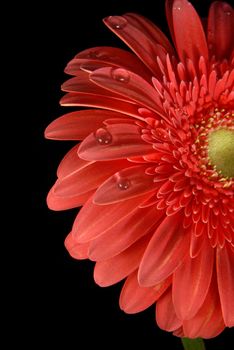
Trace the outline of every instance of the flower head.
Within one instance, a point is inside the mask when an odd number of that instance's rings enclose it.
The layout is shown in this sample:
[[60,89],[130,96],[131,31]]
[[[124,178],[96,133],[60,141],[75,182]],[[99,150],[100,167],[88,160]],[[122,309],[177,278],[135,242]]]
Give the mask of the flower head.
[[98,47],[81,52],[67,65],[65,72],[75,76],[63,84],[62,90],[68,93],[60,100],[63,106],[85,106],[91,109],[70,112],[52,122],[46,130],[46,138],[61,140],[82,140],[63,159],[58,169],[58,179],[48,195],[48,204],[51,209],[60,210],[82,206],[65,243],[70,254],[77,259],[90,259],[96,262],[94,273],[95,281],[102,286],[108,286],[126,278],[120,297],[120,306],[126,313],[135,313],[143,310],[156,302],[156,321],[160,327],[179,336],[211,338],[220,333],[223,329],[234,325],[234,165],[234,50],[233,46],[234,18],[233,9],[226,3],[216,1],[211,5],[205,30],[193,6],[186,0],[167,0],[166,12],[174,47],[160,29],[147,19],[133,13],[104,19],[104,23],[130,47],[133,53],[112,47]]

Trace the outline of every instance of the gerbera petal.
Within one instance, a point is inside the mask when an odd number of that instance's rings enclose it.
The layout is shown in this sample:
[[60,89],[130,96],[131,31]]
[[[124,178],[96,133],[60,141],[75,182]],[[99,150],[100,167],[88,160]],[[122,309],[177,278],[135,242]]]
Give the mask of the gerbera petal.
[[57,177],[60,178],[66,177],[68,175],[85,167],[92,162],[86,161],[78,157],[78,152],[79,144],[77,145],[75,145],[64,157],[60,163],[58,168],[57,171]]
[[234,13],[232,8],[229,4],[220,1],[216,1],[211,4],[209,11],[208,22],[208,27],[207,32],[209,48],[211,55],[215,55],[216,59],[228,58],[233,48],[233,43],[234,21]]
[[[101,95],[106,95],[106,90],[94,84],[89,78],[90,74],[86,72],[82,71],[80,71],[78,75],[64,82],[61,87],[62,91],[69,92],[81,92],[90,94]],[[111,94],[108,95],[112,95],[112,92]]]
[[234,290],[234,254],[231,249],[226,246],[222,248],[217,248],[217,259],[216,257],[218,285],[220,298],[221,302],[222,311],[225,324],[228,327],[234,327],[234,298],[233,294]]
[[153,207],[141,209],[137,208],[133,213],[129,215],[109,230],[99,237],[94,240],[90,243],[89,258],[92,260],[97,261],[111,258],[126,249],[132,244],[147,233],[161,218],[164,213]]
[[203,28],[201,21],[197,13],[191,4],[186,0],[175,0],[172,7],[173,27],[174,34],[175,40],[175,44],[181,61],[185,63],[187,58],[191,59],[194,62],[198,62],[199,57],[202,56],[206,59],[208,59],[208,51],[205,34]]
[[171,332],[177,329],[182,326],[182,321],[178,319],[176,315],[172,299],[172,292],[170,287],[159,299],[157,302],[156,307],[156,321],[159,327],[164,330]]
[[85,93],[67,93],[60,101],[61,106],[79,106],[101,108],[122,113],[126,115],[132,116],[138,119],[143,120],[138,111],[139,107],[135,104],[128,102],[123,101],[106,96],[96,96],[91,94]]
[[70,197],[82,194],[90,191],[97,188],[99,185],[117,171],[129,166],[129,162],[126,160],[116,160],[118,161],[100,162],[90,162],[84,167],[73,172],[67,176],[62,178],[58,179],[54,187],[54,192],[56,196],[66,197]]
[[167,289],[171,282],[169,279],[154,287],[148,288],[140,287],[137,278],[137,270],[130,275],[128,277],[125,282],[121,292],[119,301],[120,307],[123,311],[129,314],[132,314],[140,312],[144,310],[153,304],[164,292]]
[[86,94],[97,97],[102,96],[119,100],[121,100],[125,101],[129,103],[133,103],[126,94],[126,96],[121,95],[117,92],[112,91],[108,91],[104,88],[99,85],[95,84],[94,83],[90,78],[90,74],[86,72],[81,71],[78,76],[75,77],[68,80],[63,84],[61,88],[63,92],[82,94]]
[[[45,133],[48,138],[62,140],[82,140],[63,159],[57,170],[58,179],[48,195],[47,202],[50,209],[61,210],[83,205],[76,218],[71,232],[66,239],[65,244],[71,256],[77,259],[89,259],[97,262],[94,275],[96,282],[102,286],[108,286],[127,278],[120,296],[120,308],[129,313],[139,312],[158,300],[156,316],[159,326],[180,337],[214,337],[226,327],[234,326],[234,304],[233,300],[234,278],[234,232],[233,181],[215,158],[209,159],[212,133],[221,128],[232,130],[232,120],[234,65],[233,35],[234,29],[234,11],[228,4],[215,1],[211,6],[208,20],[201,21],[189,0],[166,0],[167,17],[175,46],[175,50],[162,32],[148,20],[137,14],[129,13],[104,19],[105,24],[125,42],[135,53],[108,47],[97,47],[80,52],[68,65],[65,71],[74,76],[62,85],[62,89],[68,93],[61,99],[61,105],[93,108],[69,113],[51,123]],[[226,152],[229,158],[229,139]]]
[[147,168],[146,166],[136,165],[122,170],[118,172],[111,177],[106,180],[97,190],[94,197],[94,203],[99,204],[109,204],[126,200],[127,199],[136,197],[145,193],[152,192],[156,187],[152,176],[147,175],[145,172]]
[[56,119],[46,128],[45,133],[45,137],[49,139],[60,140],[82,140],[90,134],[94,130],[100,128],[105,120],[111,118],[115,118],[124,117],[124,115],[113,111],[109,111],[97,110],[93,109],[91,110],[76,111],[64,115]]
[[143,237],[138,241],[126,250],[120,254],[114,257],[107,260],[96,263],[94,271],[94,278],[96,283],[101,286],[104,287],[112,285],[118,282],[133,272],[139,265],[140,260],[142,256],[150,238],[148,234],[147,236]]
[[132,13],[128,13],[123,16],[128,20],[129,24],[130,22],[137,27],[138,27],[138,29],[142,31],[142,29],[146,32],[148,37],[149,36],[154,42],[159,44],[166,49],[167,52],[172,55],[174,54],[174,50],[171,44],[165,34],[153,23],[148,19],[138,14]]
[[130,199],[119,203],[103,206],[95,205],[93,202],[93,198],[91,198],[87,201],[78,214],[75,221],[73,226],[72,233],[77,240],[81,243],[89,241],[94,239],[101,235],[108,230],[113,227],[119,222],[132,212],[142,203],[147,199],[149,195],[143,195],[136,198]]
[[52,187],[47,196],[47,204],[50,209],[56,211],[64,210],[78,207],[84,205],[89,199],[94,194],[95,190],[92,190],[88,192],[76,195],[70,196],[72,197],[58,196],[55,191],[56,182],[55,185]]
[[139,281],[141,286],[151,286],[157,284],[172,274],[181,263],[189,247],[189,235],[184,230],[180,222],[181,218],[181,213],[178,213],[165,218],[156,230],[146,250],[139,268]]
[[90,72],[99,68],[110,66],[117,67],[123,67],[139,74],[149,80],[151,75],[149,71],[145,65],[132,53],[118,48],[110,47],[95,47],[93,48],[84,50],[75,56],[75,58],[70,61],[65,69],[65,73],[72,75],[76,75],[80,73],[80,69],[89,71]]
[[[173,9],[173,4],[174,0],[166,0],[165,5],[166,15],[168,24],[170,31],[170,33],[174,43],[175,43],[174,29],[173,26],[173,15],[172,17]],[[180,62],[180,66],[181,68],[181,64]]]
[[151,145],[146,143],[142,140],[140,132],[140,128],[136,125],[132,124],[118,124],[114,125],[109,125],[104,128],[97,130],[95,134],[90,134],[80,145],[78,154],[82,159],[89,160],[94,160],[98,161],[103,160],[111,160],[124,158],[151,153],[153,149]]
[[114,69],[110,67],[106,67],[97,70],[90,74],[90,79],[95,83],[104,88],[105,88],[114,93],[117,93],[124,97],[148,108],[150,108],[157,113],[164,115],[165,113],[162,108],[162,104],[158,94],[154,88],[146,81],[138,75],[134,73],[121,68]]
[[200,253],[196,258],[192,258],[188,256],[181,265],[174,273],[173,278],[173,301],[177,316],[183,320],[192,318],[196,313],[200,307],[203,303],[207,293],[210,283],[212,275],[213,270],[214,256],[214,251],[209,243],[207,238],[203,244],[202,249]]
[[214,272],[209,290],[203,304],[195,316],[189,320],[185,320],[183,323],[184,332],[186,337],[193,338],[201,337],[204,338],[211,338],[216,336],[225,328],[223,320],[218,292],[217,287],[216,276]]
[[74,258],[79,260],[86,259],[88,258],[89,244],[89,243],[80,244],[76,242],[76,241],[71,233],[69,233],[65,240],[64,244],[70,255]]
[[104,19],[104,23],[122,40],[123,40],[151,71],[155,75],[161,75],[157,62],[154,58],[158,56],[165,57],[167,51],[165,50],[163,46],[159,44],[148,35],[148,33],[138,20],[137,26],[132,20],[130,16],[115,16],[111,16]]

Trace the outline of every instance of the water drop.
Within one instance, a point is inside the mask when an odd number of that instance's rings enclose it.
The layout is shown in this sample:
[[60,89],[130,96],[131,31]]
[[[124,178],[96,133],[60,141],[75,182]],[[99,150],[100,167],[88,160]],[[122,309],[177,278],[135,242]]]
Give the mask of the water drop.
[[114,68],[111,73],[113,79],[118,81],[122,83],[128,83],[130,79],[130,75],[129,75],[128,71],[124,70],[126,69],[118,68],[116,69]]
[[103,145],[107,145],[111,143],[112,141],[112,136],[108,130],[104,128],[99,128],[95,133],[95,138],[98,143],[98,144]]
[[124,28],[127,24],[127,20],[124,18],[120,16],[109,16],[107,20],[110,25],[113,29],[118,29],[120,30]]
[[130,185],[130,181],[127,178],[121,177],[120,176],[117,180],[117,185],[120,190],[126,190],[128,189]]
[[91,52],[87,53],[86,58],[94,59],[98,58],[99,53],[97,52],[99,51],[89,51]]
[[90,51],[86,56],[86,58],[91,59],[96,59],[105,60],[109,58],[110,58],[106,52],[105,51],[101,51],[95,50],[97,51]]
[[179,10],[180,12],[181,8],[178,4],[178,6],[174,6],[173,9],[175,10]]

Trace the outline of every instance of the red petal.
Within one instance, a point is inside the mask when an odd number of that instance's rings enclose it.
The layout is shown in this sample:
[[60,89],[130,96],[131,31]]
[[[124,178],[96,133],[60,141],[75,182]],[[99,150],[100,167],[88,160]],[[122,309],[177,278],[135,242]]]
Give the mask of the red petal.
[[92,162],[89,162],[79,158],[78,155],[78,151],[79,145],[75,145],[65,156],[60,163],[59,166],[57,170],[57,174],[58,178],[62,178],[65,177],[75,171],[77,171],[80,169],[81,169],[91,163]]
[[165,5],[167,20],[170,31],[171,36],[173,40],[174,43],[175,41],[174,33],[173,22],[173,15],[172,17],[173,4],[174,0],[166,0]]
[[210,245],[207,239],[206,239],[203,245],[202,250],[196,258],[192,258],[189,256],[185,259],[183,263],[175,272],[173,276],[173,302],[175,307],[176,313],[179,318],[183,320],[192,318],[196,313],[199,309],[203,303],[207,293],[210,283],[212,275],[213,270],[214,258],[214,249]]
[[142,286],[151,286],[160,282],[166,278],[172,273],[173,273],[180,264],[189,248],[189,235],[183,230],[181,222],[181,213],[177,213],[164,219],[164,220],[156,230],[151,240],[143,257],[139,270],[139,281]]
[[157,113],[164,115],[165,113],[162,108],[162,104],[158,94],[155,89],[151,85],[138,75],[124,69],[119,68],[115,69],[108,67],[97,70],[90,74],[90,78],[93,82],[106,89],[107,89],[113,93],[117,93],[124,97],[148,108],[150,108]]
[[221,304],[224,321],[227,327],[234,327],[234,294],[233,296],[234,288],[234,253],[227,245],[222,248],[217,248],[217,261],[216,259],[217,267],[217,271],[218,285]]
[[94,203],[99,204],[109,204],[126,200],[127,199],[136,197],[145,193],[151,192],[156,189],[155,183],[153,181],[153,177],[145,173],[146,167],[141,165],[133,166],[122,170],[106,180],[97,190],[94,197]]
[[163,214],[162,212],[153,207],[154,208],[137,209],[131,214],[129,215],[112,228],[99,237],[92,241],[90,245],[89,256],[90,259],[96,261],[108,259],[118,254],[127,248],[144,235],[149,232],[152,226],[156,224]]
[[137,278],[137,271],[135,271],[127,278],[121,292],[120,297],[119,304],[120,302],[120,307],[125,313],[132,314],[140,312],[144,310],[153,304],[164,292],[169,285],[170,281],[166,280],[159,285],[154,288],[148,288],[140,287]]
[[95,190],[84,193],[83,194],[70,197],[65,197],[57,196],[55,192],[54,191],[55,186],[53,186],[48,194],[47,199],[47,204],[50,209],[56,211],[65,210],[78,207],[84,205],[89,199],[94,194]]
[[90,198],[81,209],[75,221],[73,226],[72,233],[77,240],[81,243],[89,241],[94,239],[101,235],[108,230],[113,227],[122,220],[133,211],[142,203],[148,198],[148,195],[144,195],[136,198],[130,199],[123,202],[105,206],[101,206],[93,204],[93,198]]
[[208,59],[208,52],[205,34],[203,28],[202,24],[199,17],[197,13],[191,4],[186,0],[175,0],[173,3],[172,11],[175,42],[177,48],[178,54],[182,62],[186,62],[186,58],[190,59],[194,62],[198,62],[199,57],[202,56],[206,59]]
[[184,333],[182,325],[181,327],[180,327],[173,332],[173,335],[179,337],[179,338],[183,338],[184,337]]
[[[99,85],[95,84],[94,83],[90,78],[91,74],[84,72],[81,71],[78,76],[75,77],[68,80],[62,85],[61,90],[70,93],[81,94],[85,94],[98,97],[101,96],[112,98],[119,100],[122,100],[127,102],[132,103],[128,96],[122,96],[117,91],[117,93],[113,91],[108,91],[104,88]],[[105,69],[107,68],[103,68],[101,69]],[[109,69],[113,69],[115,68],[111,68]]]
[[[90,74],[86,72],[80,71],[78,75],[78,76],[75,77],[68,80],[63,83],[61,87],[62,91],[69,92],[80,92],[92,94],[97,95],[105,95],[107,94],[106,90],[94,84],[89,78]],[[113,94],[114,95],[116,96],[116,94]],[[113,95],[112,94],[108,94],[111,95]]]
[[[201,248],[202,250],[202,246],[205,236],[205,234],[198,236],[196,236],[194,232],[194,228],[192,227],[191,226],[190,235],[191,233],[190,248],[190,257],[193,258],[197,257],[199,255]],[[188,221],[192,219],[189,216],[187,219]],[[193,225],[195,225],[194,223]]]
[[216,274],[214,273],[209,290],[202,306],[194,317],[189,320],[184,321],[183,324],[185,337],[192,338],[202,337],[203,338],[211,338],[216,336],[221,333],[225,326],[224,326],[220,304],[220,302],[217,287],[216,278]]
[[[155,75],[161,75],[157,62],[154,58],[158,56],[164,59],[166,54],[167,50],[149,35],[149,31],[145,29],[145,25],[150,22],[146,20],[146,23],[143,27],[139,20],[135,16],[135,20],[134,22],[130,15],[125,16],[111,16],[104,19],[104,22],[108,27],[111,30],[127,44],[132,50]],[[142,23],[145,20],[141,20]],[[159,29],[156,35],[158,35]]]
[[170,287],[159,299],[157,302],[156,307],[156,321],[159,327],[162,329],[170,332],[175,330],[179,328],[182,324],[181,320],[178,319],[175,313],[174,307],[172,299],[172,292]]
[[118,112],[129,115],[141,120],[144,119],[139,115],[138,110],[139,106],[131,103],[105,96],[96,96],[91,94],[83,93],[68,93],[61,99],[60,104],[63,106],[79,106],[90,107],[101,108]]
[[82,159],[89,160],[111,160],[125,158],[133,156],[142,155],[152,152],[152,146],[146,143],[142,140],[139,127],[135,125],[131,124],[117,124],[113,125],[109,125],[105,128],[103,128],[103,133],[105,132],[108,137],[108,141],[107,144],[100,144],[97,139],[97,135],[91,134],[81,143],[78,154]]
[[73,172],[67,176],[60,179],[56,182],[54,188],[54,192],[56,196],[65,197],[65,198],[83,194],[97,188],[101,183],[107,179],[117,171],[129,166],[129,162],[126,160],[117,160],[117,161],[88,163],[83,167]]
[[124,117],[124,115],[116,112],[110,111],[97,110],[93,109],[94,110],[89,110],[77,111],[66,114],[55,120],[46,128],[45,133],[45,137],[49,139],[64,140],[82,140],[95,130],[103,126],[103,121],[110,118],[115,118]]
[[72,60],[70,61],[65,69],[65,73],[73,75],[79,75],[80,69],[85,70],[92,71],[102,67],[108,67],[112,66],[115,67],[123,67],[139,74],[149,80],[151,75],[145,65],[132,53],[118,48],[110,47],[93,47],[95,48],[88,49],[81,52]]
[[216,1],[211,4],[209,12],[208,21],[208,29],[207,33],[208,38],[208,42],[211,55],[215,55],[217,60],[225,58],[229,58],[230,55],[233,48],[234,19],[234,13],[232,8],[228,3]]
[[126,18],[130,23],[135,24],[138,29],[141,30],[143,29],[147,34],[154,42],[159,44],[166,49],[167,52],[172,55],[174,54],[174,51],[172,46],[170,42],[163,32],[153,23],[148,19],[138,14],[132,13],[128,13],[123,17]]
[[77,243],[74,239],[71,233],[69,233],[69,234],[66,238],[64,243],[66,248],[71,256],[76,259],[80,260],[84,259],[88,259],[89,243],[81,244]]
[[96,283],[101,286],[104,287],[112,285],[118,282],[133,272],[139,265],[142,256],[150,238],[148,235],[138,241],[129,248],[118,255],[105,261],[97,262],[95,266],[94,273],[94,278]]

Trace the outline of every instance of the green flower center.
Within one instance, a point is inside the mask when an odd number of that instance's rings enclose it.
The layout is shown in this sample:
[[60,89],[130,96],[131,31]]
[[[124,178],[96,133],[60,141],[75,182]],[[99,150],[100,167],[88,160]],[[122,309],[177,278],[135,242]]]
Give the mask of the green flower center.
[[224,128],[220,128],[222,129],[215,130],[209,133],[208,142],[208,153],[210,161],[215,168],[222,173],[223,176],[230,178],[234,178],[234,130]]

